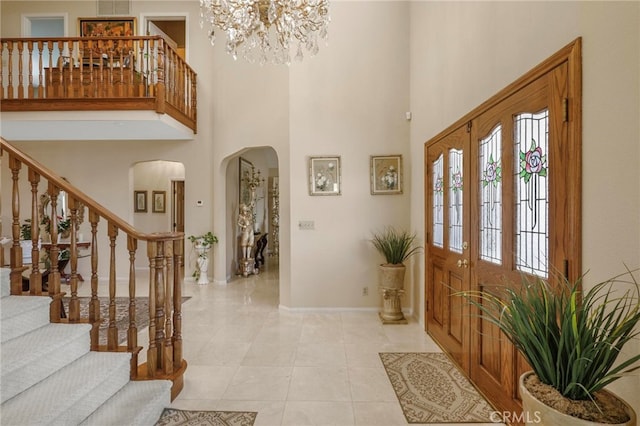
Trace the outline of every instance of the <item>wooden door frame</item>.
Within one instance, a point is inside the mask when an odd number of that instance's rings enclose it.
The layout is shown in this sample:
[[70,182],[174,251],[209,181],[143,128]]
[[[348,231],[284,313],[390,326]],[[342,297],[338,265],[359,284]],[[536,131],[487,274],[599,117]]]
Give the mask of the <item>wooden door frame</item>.
[[[569,260],[563,272],[569,280],[576,280],[582,273],[582,214],[581,201],[582,185],[581,181],[582,171],[582,93],[581,38],[577,38],[531,70],[426,142],[424,148],[425,236],[428,243],[430,232],[427,214],[428,210],[428,177],[427,148],[442,139],[456,129],[472,121],[486,111],[504,101],[510,96],[564,64],[567,70],[566,81],[566,96],[563,105],[554,105],[565,115],[566,129],[566,147],[561,148],[570,150],[572,160],[567,163],[566,176],[578,176],[577,181],[566,187],[567,196],[566,211],[563,216],[566,233],[562,242],[565,248],[564,255]],[[429,295],[428,278],[431,273],[425,256],[424,294]],[[428,333],[428,303],[425,299],[424,323]],[[470,364],[465,362],[463,368]],[[464,373],[469,374],[468,368]],[[553,86],[550,90],[557,90]],[[470,352],[474,349],[470,347]]]

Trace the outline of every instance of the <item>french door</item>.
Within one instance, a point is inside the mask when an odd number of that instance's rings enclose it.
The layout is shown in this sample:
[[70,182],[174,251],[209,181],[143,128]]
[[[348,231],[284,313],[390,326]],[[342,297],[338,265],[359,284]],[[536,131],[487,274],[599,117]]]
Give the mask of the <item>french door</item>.
[[571,49],[566,48],[528,76],[468,116],[464,120],[425,145],[426,249],[426,330],[460,366],[474,383],[499,410],[519,411],[520,403],[517,387],[518,376],[528,368],[524,360],[494,325],[482,319],[479,311],[471,308],[458,293],[467,290],[496,291],[502,286],[520,286],[524,275],[552,280],[557,272],[574,279],[580,272],[580,205],[579,92],[576,88],[575,64],[560,58],[579,53],[579,39]]

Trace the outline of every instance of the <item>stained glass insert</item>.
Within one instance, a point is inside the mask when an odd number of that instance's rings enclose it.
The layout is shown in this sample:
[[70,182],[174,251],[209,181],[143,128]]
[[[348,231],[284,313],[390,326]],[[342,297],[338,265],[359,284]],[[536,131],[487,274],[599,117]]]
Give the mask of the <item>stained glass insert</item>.
[[485,138],[480,140],[479,146],[480,200],[480,224],[479,228],[480,250],[480,256],[482,260],[498,264],[502,264],[502,181],[501,148],[502,139],[501,130],[501,125],[497,125]]
[[433,233],[433,245],[442,248],[444,247],[444,174],[443,153],[433,162]]
[[449,182],[449,248],[452,252],[462,253],[463,233],[463,150],[450,149],[449,154],[449,168],[448,172]]
[[515,159],[515,190],[516,215],[515,232],[515,263],[518,270],[545,278],[548,276],[547,260],[549,251],[549,203],[548,166],[547,155],[549,147],[548,109],[537,113],[523,113],[515,116],[514,125]]

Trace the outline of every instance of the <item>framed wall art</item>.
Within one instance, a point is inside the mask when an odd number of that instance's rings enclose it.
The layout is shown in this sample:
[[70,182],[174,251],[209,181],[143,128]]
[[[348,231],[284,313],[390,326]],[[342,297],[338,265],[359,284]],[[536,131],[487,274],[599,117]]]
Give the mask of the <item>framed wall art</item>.
[[320,157],[309,157],[309,195],[341,195],[341,165],[339,156],[324,156]]
[[152,202],[153,200],[152,211],[154,213],[165,213],[166,209],[166,191],[152,191]]
[[136,19],[135,17],[107,17],[103,18],[99,17],[92,17],[88,18],[78,18],[78,33],[79,37],[118,37],[131,36],[135,35]]
[[372,195],[379,195],[402,194],[403,179],[402,178],[402,155],[387,155],[385,156],[370,156],[370,186]]
[[147,191],[141,191],[138,190],[134,191],[134,212],[147,212]]

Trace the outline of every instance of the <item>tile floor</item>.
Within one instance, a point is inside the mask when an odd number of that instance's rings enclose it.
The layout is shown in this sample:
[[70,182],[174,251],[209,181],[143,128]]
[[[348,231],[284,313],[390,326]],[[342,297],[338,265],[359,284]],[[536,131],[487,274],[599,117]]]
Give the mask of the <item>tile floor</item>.
[[258,275],[246,278],[238,277],[226,285],[198,285],[191,281],[185,282],[184,295],[193,297],[183,305],[184,357],[189,364],[185,376],[184,389],[172,404],[173,409],[258,411],[256,426],[355,425],[407,425],[406,421],[377,352],[410,351],[441,351],[414,319],[407,325],[381,325],[376,312],[290,312],[278,309],[278,284],[277,263],[271,258],[266,269]]

